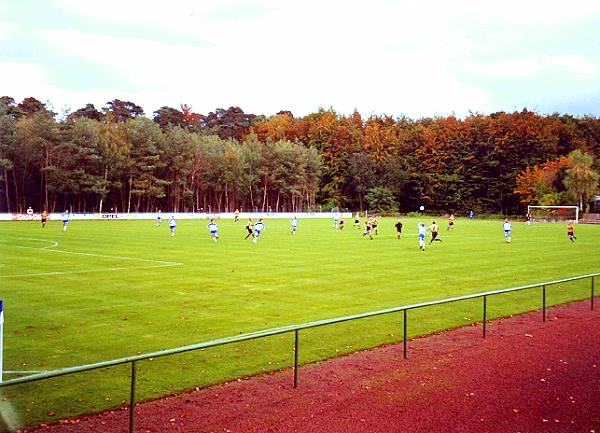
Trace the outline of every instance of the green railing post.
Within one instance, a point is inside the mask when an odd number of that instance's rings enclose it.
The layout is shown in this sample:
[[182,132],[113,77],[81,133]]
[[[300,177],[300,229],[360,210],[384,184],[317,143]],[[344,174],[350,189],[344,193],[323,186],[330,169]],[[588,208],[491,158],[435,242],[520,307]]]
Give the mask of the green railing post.
[[543,322],[547,321],[546,320],[546,285],[543,285],[542,288],[542,302],[543,318]]
[[590,297],[591,305],[591,310],[594,310],[594,276],[592,276],[591,279],[591,299]]
[[130,410],[129,429],[129,433],[135,433],[135,395],[136,373],[136,361],[131,362],[131,377],[130,400]]
[[486,320],[487,312],[487,296],[483,296],[483,323],[482,321],[483,329],[483,338],[487,337],[486,336],[486,326],[487,318]]
[[298,363],[299,338],[299,331],[295,330],[294,334],[295,334],[294,355],[294,388],[298,388],[298,378],[299,374]]
[[404,359],[407,359],[407,311],[405,308],[403,311],[403,355]]

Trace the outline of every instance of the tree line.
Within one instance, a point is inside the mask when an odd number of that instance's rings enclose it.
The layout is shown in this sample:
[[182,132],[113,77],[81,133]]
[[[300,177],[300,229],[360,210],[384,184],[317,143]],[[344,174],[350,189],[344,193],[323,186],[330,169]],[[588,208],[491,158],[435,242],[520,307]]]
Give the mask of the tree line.
[[[26,98],[19,103],[7,96],[0,98],[0,210],[22,211],[29,206],[52,211],[66,208],[80,212],[122,211],[231,211],[235,209],[262,211],[294,211],[339,208],[408,212],[424,205],[427,209],[458,212],[470,209],[481,212],[522,213],[525,204],[588,202],[598,189],[598,158],[600,154],[600,119],[591,116],[543,115],[526,110],[511,113],[471,114],[463,119],[450,116],[415,119],[374,115],[364,119],[357,111],[347,116],[326,108],[299,118],[286,110],[269,117],[245,113],[237,106],[204,114],[194,113],[189,106],[159,108],[149,118],[136,103],[115,99],[99,110],[92,104],[60,116],[35,98]],[[540,178],[545,163],[568,158],[572,165],[563,167],[564,177],[582,168],[591,172],[584,187],[572,179],[560,190],[550,191]]]

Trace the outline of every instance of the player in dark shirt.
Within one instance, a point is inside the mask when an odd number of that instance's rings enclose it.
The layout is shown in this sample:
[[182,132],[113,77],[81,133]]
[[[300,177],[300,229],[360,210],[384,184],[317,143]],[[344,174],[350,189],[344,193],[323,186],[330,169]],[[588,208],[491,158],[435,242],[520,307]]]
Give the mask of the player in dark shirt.
[[373,240],[372,233],[372,222],[370,218],[366,220],[365,226],[365,230],[362,236],[369,236],[370,239]]
[[574,226],[572,221],[569,221],[569,222],[567,226],[567,232],[569,240],[573,242],[576,238],[576,237],[574,233]]
[[252,236],[253,237],[254,237],[253,228],[253,223],[252,219],[249,219],[248,222],[245,227],[248,233],[244,239],[247,239]]
[[400,239],[402,228],[402,223],[400,219],[398,219],[395,225],[396,230],[397,234],[397,238]]

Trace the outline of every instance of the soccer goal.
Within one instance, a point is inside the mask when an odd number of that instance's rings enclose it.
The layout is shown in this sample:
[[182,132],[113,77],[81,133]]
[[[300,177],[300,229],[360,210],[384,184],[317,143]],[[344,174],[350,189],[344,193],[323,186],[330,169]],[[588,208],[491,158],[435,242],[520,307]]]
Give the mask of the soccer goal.
[[571,220],[577,224],[579,220],[579,206],[530,206],[528,208],[528,214],[532,221],[543,222],[563,222]]

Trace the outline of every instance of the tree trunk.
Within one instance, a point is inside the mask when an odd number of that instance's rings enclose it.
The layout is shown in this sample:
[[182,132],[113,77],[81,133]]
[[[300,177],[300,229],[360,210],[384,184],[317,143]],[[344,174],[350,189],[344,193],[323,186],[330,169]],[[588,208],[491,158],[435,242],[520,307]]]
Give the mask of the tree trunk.
[[[101,213],[102,213],[102,209],[104,197],[106,194],[106,190],[105,193],[101,195],[99,203],[99,208],[98,212]],[[104,184],[105,186],[108,176],[108,166],[105,166],[104,179]]]
[[124,209],[126,208],[125,203],[125,199],[123,191],[124,188],[123,185],[122,185],[119,191],[120,197],[120,204],[123,210]]
[[11,212],[10,199],[9,191],[8,174],[8,169],[5,168],[4,171],[4,175],[5,191],[7,208],[7,212]]
[[13,181],[15,192],[15,202],[16,200],[14,212],[19,212],[20,195],[19,192],[18,185],[15,172],[16,170],[13,169]]
[[173,206],[173,210],[174,212],[178,212],[179,208],[180,196],[180,187],[178,184],[178,174],[174,172],[173,181],[174,189]]
[[[44,190],[44,208],[46,208],[48,204],[48,194],[47,179],[45,174],[43,174]],[[49,164],[49,152],[47,144],[45,147],[46,155],[45,154],[46,162],[45,160],[46,168]]]
[[[45,179],[45,174],[43,170],[40,170],[40,200],[39,204],[41,208],[43,205],[44,198],[45,194],[45,184],[44,177]],[[32,203],[28,204],[31,205],[31,204]]]
[[263,197],[262,208],[262,212],[266,211],[265,210],[265,207],[267,203],[267,183],[265,182],[263,190]]
[[223,194],[221,193],[222,194],[218,194],[217,199],[217,205],[216,212],[221,212],[222,208],[223,198]]
[[132,178],[131,176],[129,177],[128,186],[127,212],[129,215],[131,207],[132,189]]

